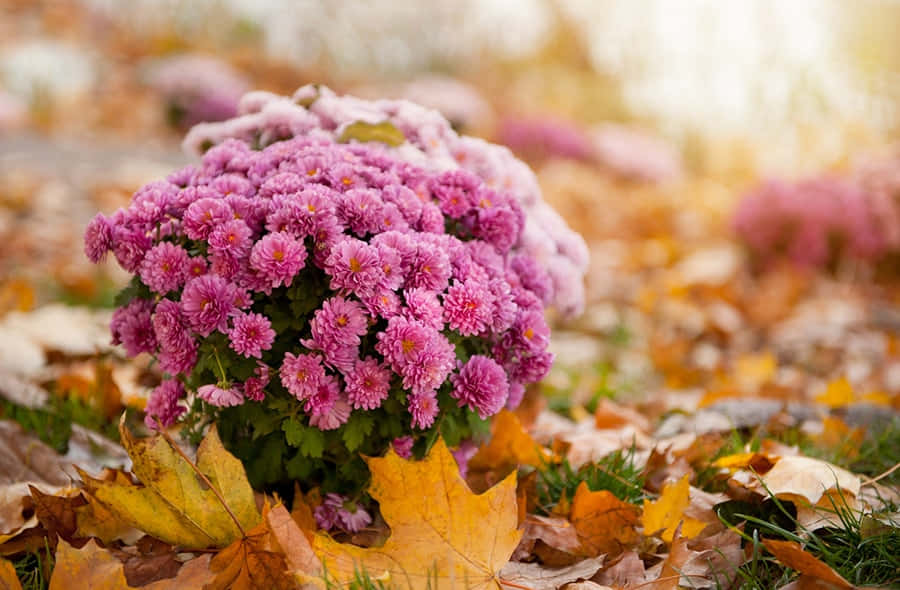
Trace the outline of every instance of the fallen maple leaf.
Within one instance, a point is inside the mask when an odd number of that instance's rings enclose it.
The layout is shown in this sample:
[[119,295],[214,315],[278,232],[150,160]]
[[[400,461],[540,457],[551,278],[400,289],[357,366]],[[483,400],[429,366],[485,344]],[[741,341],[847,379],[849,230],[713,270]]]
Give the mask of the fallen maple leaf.
[[4,559],[0,559],[0,590],[22,590],[21,584],[18,578],[14,567],[12,563]]
[[514,473],[481,495],[474,495],[460,476],[458,466],[442,440],[438,439],[428,456],[423,461],[409,461],[401,458],[391,449],[385,457],[366,459],[373,477],[368,492],[379,503],[381,512],[392,533],[382,547],[364,548],[337,543],[327,535],[316,534],[314,548],[327,572],[339,583],[348,583],[362,567],[374,576],[388,572],[393,587],[414,590],[431,587],[463,587],[473,589],[500,588],[499,573],[518,544],[521,534],[517,529],[516,477]]
[[[799,544],[793,541],[784,541],[769,539],[763,539],[762,541],[767,550],[771,553],[784,565],[799,572],[804,576],[808,576],[840,589],[853,589],[854,585],[848,581],[826,564],[814,556],[805,551]],[[812,588],[817,585],[811,584]]]
[[136,441],[123,423],[119,425],[122,442],[132,459],[134,472],[143,484],[138,486],[127,481],[102,481],[82,474],[86,490],[104,505],[123,522],[173,545],[189,549],[227,546],[261,521],[250,484],[240,461],[224,449],[214,426],[198,447],[196,468],[163,434]]
[[494,417],[492,425],[492,436],[489,442],[481,447],[469,462],[469,471],[495,470],[523,465],[538,467],[548,459],[546,450],[539,446],[524,429],[518,417],[513,413],[507,410],[503,410]]
[[661,537],[670,544],[673,540],[676,529],[680,526],[682,535],[686,538],[691,538],[697,535],[707,526],[704,522],[684,516],[685,509],[689,506],[690,492],[689,476],[685,475],[677,483],[666,483],[658,500],[654,501],[644,500],[642,521],[645,535],[650,535],[662,530]]
[[640,519],[640,511],[636,506],[620,500],[608,490],[591,491],[583,480],[577,488],[572,503],[570,519],[577,533],[583,555],[596,556],[604,554],[612,558],[637,544],[639,536],[635,528]]
[[[88,588],[92,590],[132,590],[125,577],[124,566],[112,553],[98,546],[96,540],[91,540],[78,550],[60,539],[55,556],[55,564],[49,583],[49,590],[69,590],[73,588]],[[145,586],[141,586],[141,590],[201,590],[211,578],[208,567],[209,563],[209,555],[203,555],[184,564],[174,578],[156,581]]]

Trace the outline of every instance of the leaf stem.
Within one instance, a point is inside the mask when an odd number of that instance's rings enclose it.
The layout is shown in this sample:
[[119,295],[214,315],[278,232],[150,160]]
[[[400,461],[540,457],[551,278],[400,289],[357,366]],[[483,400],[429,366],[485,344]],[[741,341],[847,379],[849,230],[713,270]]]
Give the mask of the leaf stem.
[[175,452],[181,456],[195,472],[198,476],[213,492],[225,510],[234,522],[243,537],[247,538],[247,533],[219,491],[202,471],[190,459],[168,434],[164,431],[163,426],[158,417],[155,417],[159,433]]

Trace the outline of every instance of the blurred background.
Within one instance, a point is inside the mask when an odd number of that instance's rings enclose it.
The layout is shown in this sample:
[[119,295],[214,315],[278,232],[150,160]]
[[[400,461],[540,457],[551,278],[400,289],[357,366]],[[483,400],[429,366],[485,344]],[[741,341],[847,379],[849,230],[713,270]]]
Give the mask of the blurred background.
[[0,321],[0,335],[34,333],[43,354],[23,359],[21,350],[0,350],[0,366],[44,368],[54,345],[36,326],[59,325],[61,316],[26,314],[55,302],[105,308],[126,278],[111,265],[99,269],[84,259],[81,242],[84,225],[98,210],[108,213],[125,204],[136,189],[190,159],[180,151],[180,139],[191,124],[233,117],[240,94],[254,87],[287,94],[310,81],[364,97],[406,97],[441,111],[459,131],[505,144],[534,168],[547,199],[587,241],[592,251],[586,314],[557,328],[554,345],[560,360],[546,388],[559,406],[589,404],[601,393],[677,392],[680,408],[739,393],[819,396],[830,381],[846,377],[859,398],[897,407],[900,388],[900,316],[896,283],[900,245],[900,161],[892,145],[898,133],[900,88],[900,3],[887,0],[695,1],[635,0],[398,0],[388,3],[298,0],[0,0]]

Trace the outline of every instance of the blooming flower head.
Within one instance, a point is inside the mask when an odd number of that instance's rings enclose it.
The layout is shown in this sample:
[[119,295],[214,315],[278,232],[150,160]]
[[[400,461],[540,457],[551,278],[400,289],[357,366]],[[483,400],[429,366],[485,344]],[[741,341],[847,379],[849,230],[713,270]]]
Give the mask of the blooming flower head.
[[169,242],[162,242],[148,250],[141,264],[140,271],[141,280],[154,291],[161,294],[165,294],[182,286],[186,280],[189,264],[189,255],[183,247]]
[[469,280],[464,283],[454,282],[447,291],[444,301],[444,316],[450,328],[465,336],[477,335],[485,331],[491,325],[493,310],[493,296],[487,286],[475,281]]
[[84,247],[86,255],[90,261],[96,263],[101,261],[112,247],[113,243],[113,227],[108,218],[102,214],[98,213],[91,221],[85,229],[85,243]]
[[168,427],[175,423],[178,417],[185,412],[186,408],[178,404],[179,400],[185,397],[185,390],[180,381],[173,379],[164,381],[151,392],[145,411],[145,425],[149,428],[154,430],[158,428],[157,419],[164,427]]
[[408,410],[412,418],[411,423],[413,428],[424,429],[431,427],[434,423],[439,411],[439,407],[438,402],[433,392],[424,392],[410,395],[408,399]]
[[370,410],[379,407],[388,396],[390,385],[391,373],[387,368],[383,367],[372,357],[367,357],[362,360],[357,360],[353,370],[344,376],[346,385],[345,389],[349,401],[354,408]]
[[181,299],[182,309],[191,328],[202,336],[207,336],[215,330],[225,332],[227,328],[227,318],[234,308],[234,286],[223,278],[215,275],[204,275],[191,279],[185,286]]
[[279,371],[281,382],[290,393],[302,401],[315,393],[319,384],[325,380],[325,370],[318,356],[309,354],[299,354],[287,353]]
[[259,240],[252,248],[249,262],[250,268],[257,272],[267,289],[283,285],[290,286],[295,276],[304,268],[307,256],[307,252],[303,244],[288,233],[283,232],[269,233]]
[[358,239],[348,238],[337,243],[334,249],[326,262],[326,271],[331,277],[331,288],[337,290],[345,290],[361,295],[371,294],[383,279],[383,271],[380,265],[380,257],[376,248]]
[[221,407],[226,407],[239,405],[244,402],[244,397],[238,388],[220,384],[209,384],[198,387],[197,394],[199,398],[214,406]]
[[113,337],[112,344],[122,344],[128,356],[132,357],[144,352],[152,352],[156,347],[156,339],[151,320],[153,305],[150,301],[143,299],[134,299],[126,306],[118,309],[113,313],[110,328]]
[[482,419],[495,414],[503,408],[506,403],[509,393],[509,386],[505,370],[497,362],[490,358],[482,355],[473,355],[455,376],[450,377],[454,387],[450,395],[458,400],[460,406],[466,405],[478,413]]
[[229,332],[229,344],[232,349],[242,356],[260,358],[264,350],[270,349],[277,333],[272,329],[270,320],[259,313],[242,313],[235,316],[233,320],[233,325]]
[[406,436],[395,438],[392,442],[393,449],[398,456],[405,459],[409,459],[412,455],[412,450],[414,442],[413,436]]

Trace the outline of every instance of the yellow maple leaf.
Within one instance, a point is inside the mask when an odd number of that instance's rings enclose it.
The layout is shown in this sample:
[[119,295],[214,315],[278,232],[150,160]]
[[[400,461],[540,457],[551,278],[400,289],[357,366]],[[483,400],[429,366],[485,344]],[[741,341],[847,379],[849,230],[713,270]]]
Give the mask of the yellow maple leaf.
[[492,426],[492,438],[488,443],[482,446],[469,462],[469,469],[475,471],[497,469],[508,466],[527,465],[538,467],[547,460],[548,453],[536,443],[523,427],[518,417],[513,413],[507,410],[503,410],[495,416]]
[[137,485],[121,479],[114,481],[97,480],[81,473],[86,490],[123,522],[173,545],[188,549],[227,546],[261,521],[250,485],[241,462],[225,450],[213,426],[198,448],[196,467],[208,480],[212,487],[202,480],[186,457],[175,449],[170,441],[160,435],[138,440],[133,437],[124,424],[120,424],[122,443],[133,461],[133,473],[142,481]]
[[500,589],[499,573],[518,544],[522,533],[517,528],[516,474],[512,473],[497,485],[480,495],[473,494],[459,474],[458,465],[439,437],[428,456],[423,461],[409,461],[401,458],[391,449],[385,457],[366,459],[372,475],[369,494],[379,502],[381,512],[392,533],[382,547],[365,548],[339,543],[321,533],[316,535],[313,546],[325,569],[338,583],[350,583],[357,571],[364,568],[374,576],[388,574],[393,588],[415,590],[436,587],[483,589]]
[[681,535],[686,538],[693,538],[707,526],[704,522],[683,515],[690,502],[690,492],[689,475],[685,474],[677,483],[669,483],[664,486],[659,499],[653,502],[644,499],[642,521],[645,535],[650,535],[662,530],[661,538],[671,544],[676,530],[681,523]]
[[854,391],[852,386],[846,378],[841,378],[836,380],[829,382],[824,392],[816,396],[815,400],[820,403],[832,408],[844,407],[851,404],[854,400]]

